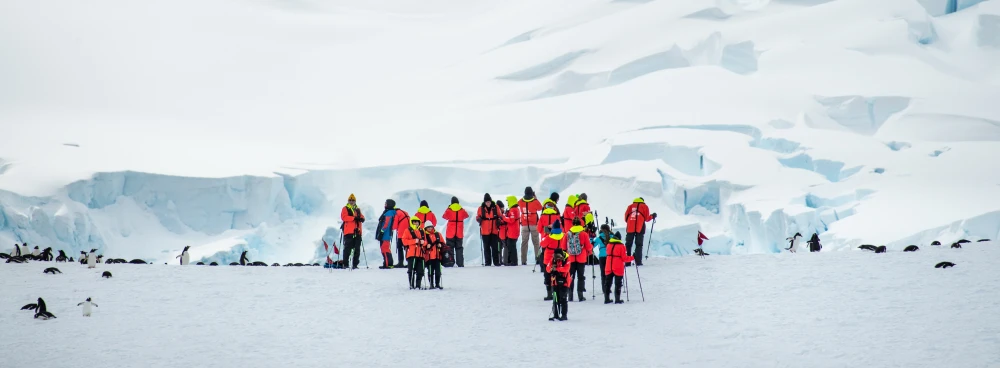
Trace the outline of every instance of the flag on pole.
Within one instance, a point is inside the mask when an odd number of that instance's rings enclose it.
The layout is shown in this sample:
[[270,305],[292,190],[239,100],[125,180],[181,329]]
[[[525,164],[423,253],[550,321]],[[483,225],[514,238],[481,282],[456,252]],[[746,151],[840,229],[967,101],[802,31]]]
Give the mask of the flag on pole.
[[[330,258],[329,253],[329,246],[325,240],[323,240],[324,248],[327,253],[327,263],[332,264],[333,264],[333,260]],[[339,248],[337,247],[335,243],[334,242],[333,249],[334,253],[338,255],[340,254],[339,252]]]
[[702,245],[704,240],[708,240],[707,236],[706,236],[702,233],[699,230],[698,234],[698,238],[697,241],[700,248]]

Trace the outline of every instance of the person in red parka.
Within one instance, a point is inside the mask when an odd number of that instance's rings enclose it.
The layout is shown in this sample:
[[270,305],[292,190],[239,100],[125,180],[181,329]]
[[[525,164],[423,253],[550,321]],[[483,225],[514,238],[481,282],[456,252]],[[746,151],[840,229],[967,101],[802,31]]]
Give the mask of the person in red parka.
[[563,229],[570,229],[573,225],[573,221],[576,217],[575,210],[575,203],[577,200],[577,196],[575,195],[571,195],[567,198],[567,202],[562,212]]
[[[573,220],[573,226],[567,231],[567,246],[568,260],[571,264],[570,272],[574,279],[581,281],[576,283],[579,302],[585,301],[584,292],[586,291],[585,284],[585,271],[588,259],[593,254],[593,245],[591,242],[589,234],[581,224],[581,219],[577,218]],[[572,285],[570,285],[569,301],[573,301]],[[579,254],[573,254],[576,250],[578,244]]]
[[483,257],[484,266],[501,266],[500,254],[498,246],[499,236],[500,212],[489,193],[484,194],[484,201],[478,209],[476,219],[480,226],[480,233],[483,246]]
[[583,220],[582,226],[588,230],[592,236],[596,236],[597,226],[590,206],[587,201],[588,197],[586,193],[581,193],[578,197],[574,205],[574,210],[577,218],[579,218]]
[[518,206],[521,218],[519,219],[521,244],[521,264],[526,266],[528,258],[528,246],[529,236],[533,246],[533,258],[536,260],[540,253],[539,243],[540,245],[540,231],[537,226],[539,216],[539,212],[543,210],[541,203],[537,199],[531,187],[525,187],[524,197],[518,201]]
[[544,228],[549,226],[556,222],[561,222],[561,215],[558,208],[558,193],[552,193],[549,199],[544,200],[542,205],[543,209],[537,225],[540,233],[544,233]]
[[413,215],[406,230],[398,231],[398,237],[403,242],[406,252],[406,257],[408,261],[408,270],[407,272],[410,285],[410,289],[420,289],[423,276],[424,276],[424,250],[427,243],[424,231],[420,226],[419,219]]
[[494,203],[498,213],[498,217],[496,222],[497,226],[497,234],[498,238],[497,242],[498,254],[499,258],[495,260],[503,266],[507,266],[506,261],[507,253],[506,255],[507,225],[505,218],[506,211],[502,201],[498,199]]
[[400,234],[402,234],[410,228],[410,222],[411,216],[405,210],[395,207],[396,213],[394,220],[394,225],[397,235],[397,260],[396,268],[404,267],[404,250],[405,246]]
[[[642,248],[645,231],[645,223],[653,220],[658,216],[654,213],[650,215],[648,206],[644,202],[644,198],[640,197],[635,199],[631,205],[626,209],[624,218],[626,222],[626,246],[628,255],[635,255],[635,261],[637,265],[642,266]],[[635,252],[633,252],[633,242],[635,245]],[[631,266],[631,263],[626,264]]]
[[[352,263],[352,268],[357,270],[360,258],[362,235],[362,224],[365,220],[364,216],[356,205],[356,198],[353,193],[349,196],[347,205],[344,206],[341,213],[343,241],[343,260],[344,267],[347,267],[348,263]],[[346,259],[349,257],[353,259]]]
[[425,243],[425,257],[427,264],[428,272],[428,281],[431,288],[443,289],[441,286],[441,270],[442,248],[445,245],[443,236],[438,231],[437,233],[434,226],[429,220],[424,223],[426,245]]
[[438,222],[435,214],[429,208],[427,200],[422,200],[418,209],[414,215],[419,218],[422,223],[429,221],[436,227]]
[[622,285],[625,272],[625,266],[626,262],[631,262],[634,258],[627,254],[626,247],[621,241],[621,234],[617,231],[611,238],[607,247],[607,254],[605,272],[606,277],[604,286],[605,304],[611,304],[610,293],[613,280],[615,287],[615,304],[620,304],[625,303],[620,299]]
[[566,242],[565,235],[562,230],[560,221],[555,221],[552,225],[545,228],[545,232],[546,236],[541,240],[543,251],[541,267],[546,288],[546,298],[543,300],[551,300],[553,291],[548,272],[548,267],[552,262],[553,257],[556,251],[566,251]]
[[566,258],[566,253],[562,251],[555,251],[552,261],[547,267],[547,272],[551,278],[550,282],[554,287],[553,312],[553,317],[548,318],[551,321],[567,321],[568,304],[567,296],[570,292],[571,286],[573,281],[573,277],[570,271],[570,262]]
[[457,197],[451,197],[451,203],[447,209],[443,213],[442,218],[448,221],[445,234],[446,240],[446,245],[454,252],[455,260],[457,267],[464,267],[464,249],[463,245],[464,233],[464,221],[469,218],[468,212],[461,206]]
[[518,236],[521,231],[519,224],[520,214],[517,198],[514,196],[509,196],[506,198],[509,208],[502,215],[501,220],[503,224],[501,232],[504,242],[503,247],[504,249],[502,259],[504,265],[509,266],[517,266],[518,259],[517,256],[517,244]]

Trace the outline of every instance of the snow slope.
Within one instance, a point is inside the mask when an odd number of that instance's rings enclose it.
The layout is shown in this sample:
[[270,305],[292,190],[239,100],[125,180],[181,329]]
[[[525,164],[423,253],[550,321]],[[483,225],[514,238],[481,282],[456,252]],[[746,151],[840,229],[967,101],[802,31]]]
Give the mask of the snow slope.
[[[73,252],[96,248],[112,257],[172,261],[185,244],[197,259],[228,262],[246,249],[254,260],[287,263],[321,259],[321,239],[339,243],[339,209],[350,192],[359,196],[371,235],[384,198],[393,198],[410,213],[425,198],[439,215],[453,194],[472,210],[487,191],[495,198],[521,194],[529,184],[540,194],[587,192],[597,213],[618,219],[631,199],[641,195],[661,217],[649,237],[654,257],[690,254],[699,230],[711,237],[705,247],[712,253],[775,253],[792,233],[819,233],[827,250],[847,250],[865,242],[900,249],[906,245],[1000,236],[1000,138],[1000,40],[1000,2],[961,1],[959,12],[943,15],[940,2],[911,0],[755,1],[471,1],[437,0],[416,5],[394,0],[212,1],[91,2],[43,1],[0,1],[0,51],[19,57],[0,60],[0,123],[10,134],[0,135],[0,243],[28,242]],[[473,236],[465,240],[473,263],[479,240]],[[366,255],[378,259],[374,245]]]
[[[985,368],[1000,365],[1000,319],[995,312],[1000,292],[997,244],[974,243],[962,249],[925,247],[914,253],[827,252],[816,254],[767,254],[699,259],[695,256],[651,260],[641,269],[643,302],[633,267],[629,271],[629,303],[608,306],[594,300],[569,303],[567,322],[547,322],[550,303],[544,301],[540,275],[522,267],[443,269],[442,290],[407,291],[405,270],[328,271],[319,267],[232,267],[141,265],[101,265],[94,271],[77,264],[58,264],[64,275],[44,275],[40,271],[53,263],[0,264],[0,284],[5,296],[0,299],[0,341],[7,352],[44,348],[47,354],[7,354],[4,367],[77,367],[77,355],[85,352],[107,367],[159,366],[246,367],[301,366],[381,366],[502,367],[536,365],[554,361],[606,367],[667,366],[716,367],[764,367],[787,366],[830,367],[884,366]],[[33,320],[30,312],[18,307],[42,297],[56,320]],[[90,296],[98,306],[91,318],[84,318],[76,304]],[[947,260],[958,266],[935,270],[934,264]],[[113,279],[100,279],[103,270],[111,270]]]

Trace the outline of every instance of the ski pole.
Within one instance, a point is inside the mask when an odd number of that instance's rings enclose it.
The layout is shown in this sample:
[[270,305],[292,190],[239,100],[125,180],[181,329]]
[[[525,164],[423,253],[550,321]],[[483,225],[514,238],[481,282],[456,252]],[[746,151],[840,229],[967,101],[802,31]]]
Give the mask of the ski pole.
[[640,277],[638,265],[635,265],[636,269],[636,273],[638,282],[639,283],[640,291],[642,297],[643,303],[644,301],[644,295],[641,283],[641,277]]
[[649,253],[651,253],[651,242],[654,228],[655,228],[656,219],[654,218],[651,225],[649,234],[649,238],[647,241],[647,247],[645,259],[649,260],[648,259],[649,257]]

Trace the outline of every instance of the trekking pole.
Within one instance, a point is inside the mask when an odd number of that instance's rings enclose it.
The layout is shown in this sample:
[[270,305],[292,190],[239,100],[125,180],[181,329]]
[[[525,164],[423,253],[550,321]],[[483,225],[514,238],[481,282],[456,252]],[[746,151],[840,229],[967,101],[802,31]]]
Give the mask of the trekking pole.
[[365,262],[366,269],[369,269],[369,267],[365,250],[364,248],[363,237],[360,239],[360,243],[362,252]]
[[647,239],[647,247],[645,259],[647,259],[647,261],[649,257],[649,253],[651,253],[651,242],[653,234],[653,231],[655,227],[656,219],[654,218],[651,225],[649,235],[649,239]]
[[640,289],[640,293],[642,297],[642,301],[644,302],[644,295],[641,283],[641,277],[640,277],[638,265],[635,265],[637,278],[639,285]]
[[623,269],[623,274],[624,282],[626,289],[626,300],[627,302],[630,301],[629,296],[628,280],[627,273],[627,267]]

